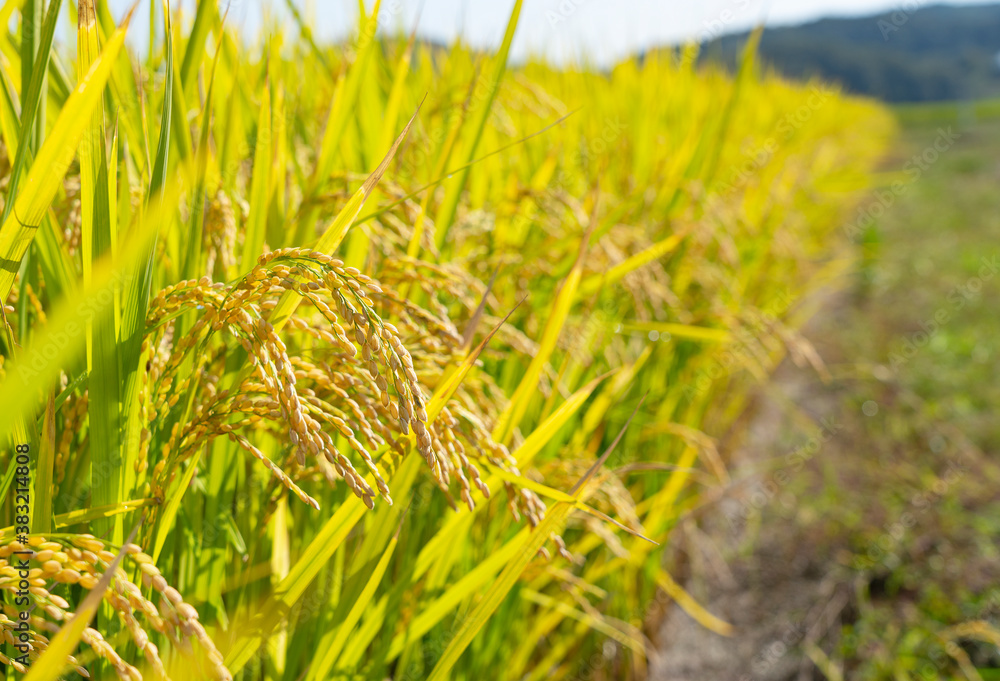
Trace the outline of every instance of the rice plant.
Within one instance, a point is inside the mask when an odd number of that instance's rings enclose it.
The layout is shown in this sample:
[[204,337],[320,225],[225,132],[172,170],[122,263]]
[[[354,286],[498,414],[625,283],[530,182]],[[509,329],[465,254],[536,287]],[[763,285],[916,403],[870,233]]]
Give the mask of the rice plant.
[[[135,12],[116,18],[103,0],[9,0],[1,6],[0,51],[3,213],[0,246],[4,326],[0,424],[4,441],[0,548],[5,668],[32,681],[62,677],[180,679],[642,678],[658,607],[672,602],[720,634],[729,626],[699,605],[663,568],[675,524],[724,492],[728,481],[722,435],[736,428],[750,388],[786,354],[823,368],[796,330],[809,315],[809,300],[845,270],[836,227],[870,179],[892,129],[886,112],[819,85],[790,85],[755,68],[750,45],[738,75],[694,67],[693,48],[625,61],[608,73],[506,63],[522,4],[516,1],[501,46],[486,55],[457,42],[445,49],[379,30],[379,4],[361,9],[356,36],[346,45],[318,45],[293,5],[299,34],[237,35],[215,2],[199,1],[190,17],[152,2],[148,54],[133,54],[124,42]],[[60,11],[78,25],[76,50],[52,43]]]

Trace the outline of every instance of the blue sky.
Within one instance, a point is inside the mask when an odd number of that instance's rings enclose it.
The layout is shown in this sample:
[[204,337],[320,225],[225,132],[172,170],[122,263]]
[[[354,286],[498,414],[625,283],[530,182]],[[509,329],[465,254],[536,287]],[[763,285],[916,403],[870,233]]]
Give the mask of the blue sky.
[[[909,11],[932,3],[920,0],[526,0],[511,56],[518,61],[530,55],[543,55],[559,64],[584,61],[604,66],[645,47],[678,42],[693,36],[708,36],[744,29],[764,19],[771,25],[796,23],[825,16],[863,15],[886,10]],[[460,34],[475,46],[490,47],[499,44],[513,0],[383,0],[380,18],[387,29],[409,32],[417,22],[418,33],[425,37],[448,41]],[[341,37],[352,27],[358,0],[294,0],[312,20],[316,35],[333,39]],[[264,25],[274,26],[266,17],[288,22],[284,0],[231,0],[229,20],[254,35]],[[141,0],[135,38],[143,42],[148,29],[148,0]],[[191,11],[195,0],[172,0],[173,5]],[[111,5],[121,12],[130,4],[131,0],[111,0]]]

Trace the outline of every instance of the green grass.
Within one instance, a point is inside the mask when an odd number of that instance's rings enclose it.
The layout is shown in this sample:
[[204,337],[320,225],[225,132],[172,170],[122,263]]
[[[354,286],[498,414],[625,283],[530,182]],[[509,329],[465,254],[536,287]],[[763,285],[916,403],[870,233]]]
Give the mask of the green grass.
[[[995,492],[1000,473],[995,454],[1000,443],[1000,426],[994,416],[1000,388],[992,378],[1000,361],[1000,320],[995,313],[1000,274],[979,269],[999,253],[1000,223],[995,210],[995,187],[1000,160],[1000,122],[987,120],[953,128],[959,137],[887,207],[866,236],[864,266],[859,269],[852,293],[822,314],[811,332],[835,379],[831,384],[815,388],[820,399],[837,404],[833,415],[841,428],[803,473],[793,477],[787,490],[795,494],[794,523],[807,539],[809,556],[856,591],[841,631],[831,635],[832,657],[846,679],[976,678],[961,671],[960,660],[979,668],[982,679],[995,678],[999,666],[996,573],[1000,558],[996,546],[1000,509]],[[884,165],[889,177],[903,170],[913,157],[933,145],[948,117],[935,115],[917,121],[905,118],[898,142]],[[870,400],[878,405],[877,413],[866,416],[862,406]]]
[[968,125],[978,121],[990,121],[1000,118],[1000,99],[988,99],[965,102],[937,102],[895,106],[894,110],[901,123],[908,127],[915,127],[948,123]]

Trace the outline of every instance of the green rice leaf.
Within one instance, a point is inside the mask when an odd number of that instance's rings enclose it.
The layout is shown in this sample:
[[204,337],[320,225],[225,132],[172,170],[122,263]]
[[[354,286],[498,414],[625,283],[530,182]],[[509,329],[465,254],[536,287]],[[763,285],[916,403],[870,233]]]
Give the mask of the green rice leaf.
[[24,187],[10,205],[11,213],[3,222],[0,235],[0,297],[4,300],[9,293],[22,258],[32,240],[72,160],[85,128],[89,123],[89,115],[101,101],[103,88],[108,78],[114,61],[124,41],[127,18],[122,28],[116,31],[86,76],[74,89],[50,133],[38,153],[24,181]]

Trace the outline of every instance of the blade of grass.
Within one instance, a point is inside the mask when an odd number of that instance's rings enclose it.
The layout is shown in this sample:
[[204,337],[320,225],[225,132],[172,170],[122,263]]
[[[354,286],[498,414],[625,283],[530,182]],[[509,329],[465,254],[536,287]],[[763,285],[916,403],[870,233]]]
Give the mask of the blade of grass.
[[[197,150],[195,154],[196,179],[193,191],[193,203],[182,272],[185,278],[193,279],[200,278],[205,272],[203,245],[206,182],[210,152],[210,134],[213,111],[214,91],[216,71],[222,52],[220,40],[213,59],[201,122]],[[201,5],[199,5],[199,16],[201,13]],[[201,3],[207,5],[213,3]]]
[[656,583],[661,588],[690,616],[707,629],[723,636],[731,636],[733,632],[732,625],[711,614],[705,609],[679,585],[672,578],[665,570],[659,569],[656,574]]
[[113,63],[122,46],[128,21],[127,16],[122,29],[117,30],[85,78],[76,86],[26,176],[24,188],[11,203],[11,213],[3,222],[0,235],[0,299],[5,299],[9,293],[20,262],[35,235],[38,225],[55,195],[76,151],[77,146],[88,122],[90,113],[99,103]]
[[[111,92],[117,115],[119,117],[135,168],[146,181],[151,167],[148,138],[145,131],[143,103],[135,78],[132,65],[127,51],[121,51],[112,68],[110,79]],[[101,37],[106,40],[116,29],[116,24],[106,0],[97,0],[96,7]],[[151,12],[157,1],[150,1]],[[154,41],[150,39],[151,47]]]
[[[139,366],[144,328],[153,273],[153,264],[156,247],[156,237],[154,233],[134,260],[129,261],[131,270],[123,292],[120,337],[122,399],[126,412],[124,416],[124,446],[123,461],[125,466],[134,467],[138,457],[141,439],[140,401],[138,397],[140,383]],[[165,32],[165,50],[166,54],[164,94],[158,144],[146,200],[147,210],[151,203],[156,211],[163,212],[164,205],[162,193],[168,173],[172,106],[171,94],[174,88],[173,42],[170,18],[169,0],[164,0]],[[159,220],[150,220],[141,205],[133,218],[136,224],[159,229]],[[135,496],[130,489],[127,496]]]
[[571,504],[559,502],[547,511],[544,518],[532,532],[526,534],[523,541],[517,545],[517,553],[506,565],[494,584],[490,587],[471,614],[462,620],[455,635],[451,640],[429,676],[427,681],[442,681],[450,676],[451,670],[476,635],[504,600],[527,565],[548,539],[550,534],[557,531],[573,508]]
[[319,648],[322,652],[322,657],[312,667],[307,678],[316,681],[327,679],[347,640],[369,605],[385,573],[398,541],[399,527],[371,573],[370,577],[358,597],[350,603],[350,607],[345,616],[335,618],[339,625],[324,634],[319,643]]
[[39,439],[38,456],[35,462],[35,474],[31,529],[33,533],[44,534],[52,531],[52,510],[54,506],[53,489],[53,466],[55,457],[56,443],[55,413],[54,394],[49,391],[49,397],[43,416],[43,425],[41,435]]
[[[28,30],[35,36],[24,40],[22,46],[22,89],[27,82],[27,89],[22,98],[22,106],[19,139],[11,170],[7,196],[16,196],[20,180],[29,152],[40,148],[44,125],[42,99],[45,70],[52,50],[52,42],[58,17],[61,0],[54,0],[42,23],[42,0],[29,0],[25,12],[36,14],[22,17],[22,21],[29,22]],[[15,201],[5,201],[2,223],[5,227],[13,209],[17,208]],[[34,69],[32,60],[36,61]]]
[[[372,54],[377,44],[376,37],[378,25],[378,16],[381,0],[376,0],[371,17],[366,18],[362,12],[355,60],[339,84],[337,90],[337,95],[331,107],[316,163],[307,192],[308,196],[314,196],[320,191],[332,172],[343,137],[350,121],[355,115],[356,105],[363,81],[366,75]],[[297,243],[309,243],[313,238],[317,215],[316,207],[309,207],[301,218],[297,227],[296,238]],[[358,215],[356,211],[350,221]]]
[[293,605],[297,602],[332,554],[337,550],[363,515],[367,507],[356,496],[350,496],[326,523],[302,554],[287,576],[276,586],[266,602],[239,633],[239,637],[225,656],[225,666],[235,674],[245,666],[274,629],[286,619]]
[[[338,248],[367,199],[387,169],[398,148],[407,135],[420,110],[419,104],[416,110],[378,167],[373,171],[340,212],[315,245],[313,249],[326,254],[333,253]],[[276,331],[280,329],[297,308],[300,298],[296,293],[288,292],[282,296],[272,313],[270,320]]]
[[75,297],[60,302],[48,317],[48,322],[25,349],[6,368],[6,377],[0,385],[0,439],[13,433],[18,419],[34,413],[38,407],[41,394],[36,388],[50,386],[56,381],[63,367],[72,365],[73,358],[82,355],[84,322],[89,317],[99,315],[111,305],[113,285],[127,274],[128,264],[134,262],[147,249],[166,213],[176,208],[181,186],[190,173],[182,172],[167,183],[158,195],[158,207],[150,212],[127,237],[115,261],[106,255],[95,268],[91,288],[80,290]]
[[[64,242],[52,226],[56,223],[51,208],[47,212],[37,238],[38,253],[41,261],[45,281],[51,297],[57,299],[71,290],[75,284],[75,278],[73,260],[67,251]],[[8,153],[16,156],[20,131],[20,123],[17,111],[16,96],[5,69],[0,64],[0,79],[2,79],[2,102],[0,102],[0,128]],[[30,166],[34,159],[29,150],[25,163]]]
[[589,237],[596,220],[593,216],[582,239],[574,266],[567,278],[563,282],[554,300],[540,340],[538,348],[508,405],[498,418],[493,431],[493,437],[496,442],[504,444],[509,442],[515,429],[526,413],[529,402],[537,393],[537,385],[543,369],[554,351],[560,334],[576,297],[576,293],[582,274],[584,255],[588,246]]
[[[489,588],[472,613],[461,622],[457,631],[430,674],[429,681],[442,681],[448,678],[459,658],[479,631],[500,605],[514,585],[529,562],[535,556],[552,533],[557,531],[574,507],[572,503],[558,502],[546,512],[542,521],[526,536],[517,553],[506,566],[494,584]],[[632,414],[610,446],[573,488],[569,494],[575,495],[608,458],[622,437],[642,403],[641,399]]]
[[[22,88],[31,83],[26,100],[30,102],[33,82],[37,80],[37,98],[46,89],[44,76],[48,63],[51,45],[51,32],[45,46],[48,21],[53,9],[57,15],[60,0],[55,0],[50,7],[49,15],[44,14],[45,0],[25,0],[21,13],[21,42],[20,47]],[[38,115],[36,126],[35,112],[32,108],[30,115],[22,124],[27,134],[27,145],[36,150],[40,148],[45,126],[45,113],[44,106]],[[54,29],[54,20],[51,27]]]
[[[105,132],[104,125],[103,101],[98,101],[83,132],[78,149],[80,169],[81,234],[80,238],[83,285],[87,288],[91,283],[93,262],[100,253],[94,254],[95,239],[94,228],[97,195],[95,186],[100,172],[102,154],[100,150],[104,143]],[[93,0],[79,0],[77,36],[78,77],[81,81],[99,57],[100,49],[95,5]],[[87,370],[92,372],[94,336],[93,320],[87,322],[86,335]],[[107,209],[102,205],[101,210]]]
[[[160,500],[153,498],[146,498],[120,502],[109,506],[81,509],[51,516],[51,528],[60,529],[77,525],[87,525],[97,518],[108,517],[123,513],[127,513],[137,509],[159,505]],[[0,533],[13,533],[15,526],[0,528]],[[52,533],[50,528],[46,533]],[[0,483],[0,489],[2,489],[2,483]]]
[[167,502],[162,513],[157,516],[152,555],[154,563],[158,560],[168,536],[174,528],[175,519],[180,508],[181,502],[198,467],[202,452],[200,448],[191,458],[173,493]]
[[[86,322],[87,368],[89,375],[89,420],[92,446],[91,463],[92,503],[99,507],[113,504],[122,499],[122,460],[120,444],[121,425],[120,360],[115,320],[116,312],[113,304]],[[92,270],[95,260],[111,252],[115,237],[112,221],[111,199],[103,107],[100,102],[94,108],[80,141],[79,154],[80,158],[81,238],[84,289],[92,287]],[[91,0],[80,0],[78,19],[78,60],[81,80],[99,57],[99,40],[95,6]],[[120,544],[123,532],[121,518],[98,518],[93,526],[99,534],[109,535],[113,543]]]
[[265,78],[265,87],[261,97],[261,104],[257,124],[257,136],[254,151],[250,195],[250,210],[246,226],[240,271],[247,272],[252,268],[257,258],[263,251],[266,227],[267,206],[271,195],[271,169],[272,141],[271,96],[272,88],[270,78]]
[[[463,142],[462,151],[463,165],[467,165],[475,156],[476,150],[481,139],[495,99],[505,72],[510,48],[517,26],[523,0],[515,0],[501,46],[493,59],[492,68],[488,75],[484,74],[485,96],[474,98],[475,109],[468,136]],[[447,236],[454,219],[461,194],[468,179],[469,172],[467,167],[457,173],[454,179],[447,183],[445,197],[435,217],[436,243],[439,252],[447,241]]]
[[606,286],[614,284],[621,280],[624,276],[665,255],[675,250],[687,233],[682,232],[671,235],[623,261],[606,272],[589,276],[581,282],[578,294],[581,299],[587,298]]
[[[191,93],[195,81],[195,77],[205,51],[205,45],[209,31],[218,14],[218,2],[197,2],[194,22],[190,30],[186,47],[182,60],[180,74],[180,88],[186,93]],[[214,60],[217,61],[219,55],[218,51]],[[211,102],[210,98],[206,98],[206,103]]]
[[673,337],[700,342],[717,342],[724,343],[731,339],[731,335],[728,330],[673,323],[648,321],[622,321],[622,329],[630,331],[649,332],[654,331],[662,335],[668,334]]

